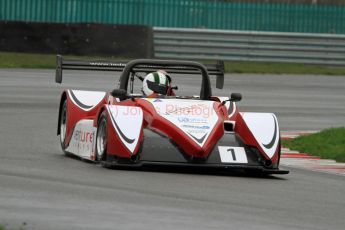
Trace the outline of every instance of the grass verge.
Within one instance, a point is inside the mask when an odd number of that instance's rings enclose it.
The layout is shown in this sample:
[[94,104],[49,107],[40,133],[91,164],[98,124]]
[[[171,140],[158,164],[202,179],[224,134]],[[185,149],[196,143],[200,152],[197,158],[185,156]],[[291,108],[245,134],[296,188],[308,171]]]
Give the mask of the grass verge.
[[[0,68],[32,68],[51,69],[55,69],[56,65],[56,54],[44,54],[20,53],[4,52],[0,52]],[[110,57],[104,58],[106,57],[92,56],[94,57],[86,56],[63,55],[64,57],[69,59],[88,60],[120,60],[114,57]]]
[[[229,62],[225,62],[225,71],[228,73],[249,73],[272,74],[306,74],[329,75],[341,75],[345,76],[345,67],[331,67],[310,65],[287,63],[270,63],[248,62]],[[0,52],[0,68],[33,68],[54,69],[55,65],[56,55],[50,54],[34,54],[20,53],[4,52]],[[91,60],[100,60],[104,59],[111,60],[120,60],[119,58],[113,57],[99,57],[75,56],[67,55],[63,57],[74,59]]]
[[333,159],[339,162],[345,162],[345,126],[340,128],[335,128],[327,129],[315,134],[305,136],[301,136],[294,139],[288,140],[283,140],[282,143],[284,147],[288,147],[289,149],[296,150],[303,153],[309,153],[315,156],[319,156],[326,159]]
[[6,225],[1,225],[0,223],[0,230],[10,230],[8,229],[17,230],[25,230],[26,228],[26,224],[27,226],[26,222],[23,222],[21,226],[13,228],[8,228],[8,226]]

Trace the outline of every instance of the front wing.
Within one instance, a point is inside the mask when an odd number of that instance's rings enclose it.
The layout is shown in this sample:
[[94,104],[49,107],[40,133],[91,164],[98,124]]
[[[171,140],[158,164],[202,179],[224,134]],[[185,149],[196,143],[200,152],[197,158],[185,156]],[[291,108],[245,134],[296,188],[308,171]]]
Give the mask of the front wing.
[[276,166],[272,165],[267,166],[265,163],[264,157],[252,147],[244,145],[238,136],[234,133],[226,133],[218,142],[208,158],[204,159],[196,158],[198,159],[192,158],[186,154],[170,139],[146,128],[144,132],[145,137],[138,155],[130,160],[127,159],[123,159],[109,155],[107,156],[107,160],[101,163],[106,167],[141,167],[150,166],[173,167],[197,168],[220,169],[230,170],[235,169],[254,171],[265,174],[288,174],[289,171],[280,169]]

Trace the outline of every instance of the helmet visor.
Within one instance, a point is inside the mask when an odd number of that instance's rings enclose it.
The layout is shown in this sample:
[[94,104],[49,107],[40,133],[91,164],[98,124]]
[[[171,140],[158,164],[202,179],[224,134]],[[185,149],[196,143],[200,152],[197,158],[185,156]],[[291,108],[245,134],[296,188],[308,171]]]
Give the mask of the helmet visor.
[[168,86],[167,86],[163,84],[159,84],[151,81],[147,81],[147,84],[148,88],[156,93],[160,94],[165,95],[167,94]]

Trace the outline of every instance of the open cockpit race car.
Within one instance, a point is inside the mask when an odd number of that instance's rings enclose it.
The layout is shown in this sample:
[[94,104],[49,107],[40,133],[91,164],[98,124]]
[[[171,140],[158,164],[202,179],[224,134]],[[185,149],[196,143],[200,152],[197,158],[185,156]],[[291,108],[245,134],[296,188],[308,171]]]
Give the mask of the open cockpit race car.
[[[280,135],[277,117],[271,113],[261,113],[239,112],[235,103],[241,100],[241,94],[233,93],[227,97],[220,97],[212,95],[210,76],[216,76],[216,87],[222,89],[224,82],[224,66],[223,62],[207,65],[191,61],[139,59],[128,62],[84,61],[65,60],[58,54],[55,81],[61,84],[64,70],[83,70],[116,71],[121,73],[118,87],[111,92],[87,91],[68,89],[63,91],[60,102],[57,134],[59,135],[62,148],[65,153],[75,155],[83,159],[98,162],[105,167],[128,166],[152,166],[150,165],[224,169],[226,170],[239,169],[253,173],[257,172],[261,174],[287,174],[288,171],[279,169],[280,151]],[[176,74],[175,78],[193,75],[201,81],[200,95],[175,95],[178,88],[170,84],[171,77],[166,85],[156,84],[156,95],[148,95],[133,92],[133,81],[143,81],[143,75],[163,70],[163,73]],[[151,82],[149,86],[155,91],[155,87]]]

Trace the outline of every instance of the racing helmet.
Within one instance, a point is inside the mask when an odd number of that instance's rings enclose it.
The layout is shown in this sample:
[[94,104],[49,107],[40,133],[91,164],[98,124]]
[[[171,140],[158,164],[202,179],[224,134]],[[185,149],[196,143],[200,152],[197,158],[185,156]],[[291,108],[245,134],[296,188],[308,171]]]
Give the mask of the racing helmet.
[[153,72],[146,75],[143,81],[143,86],[142,90],[145,95],[147,96],[152,94],[153,93],[157,93],[163,95],[167,95],[168,89],[169,83],[170,85],[170,76],[164,71],[162,71],[158,70],[157,72]]

